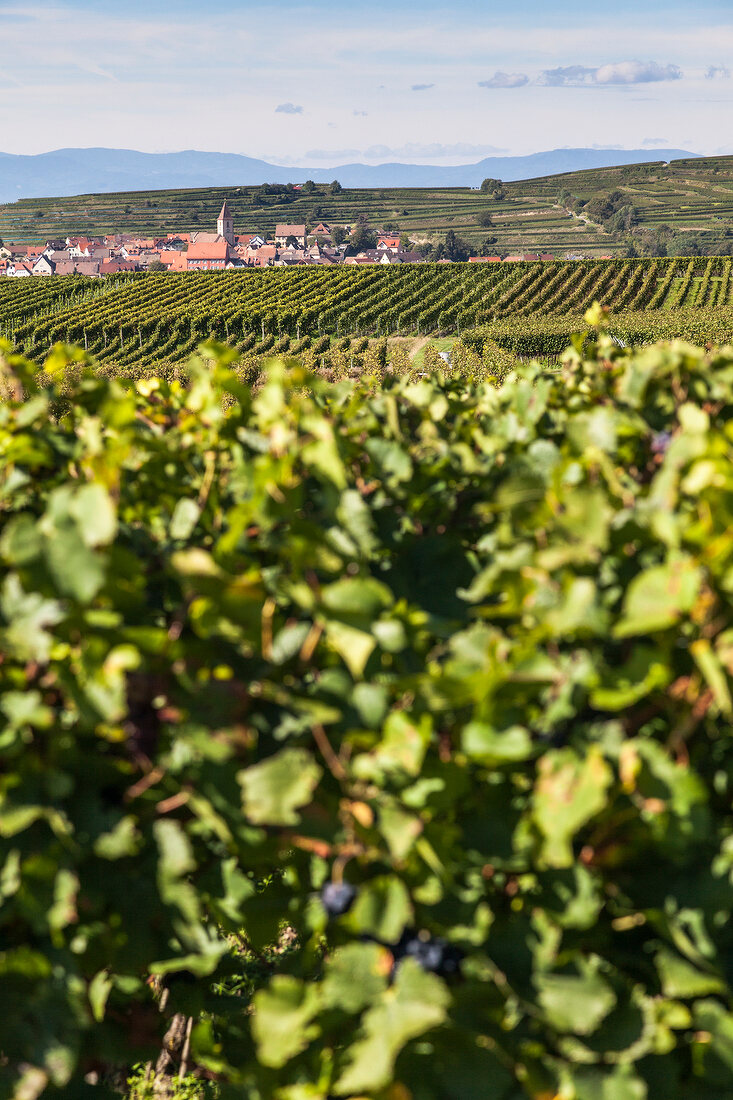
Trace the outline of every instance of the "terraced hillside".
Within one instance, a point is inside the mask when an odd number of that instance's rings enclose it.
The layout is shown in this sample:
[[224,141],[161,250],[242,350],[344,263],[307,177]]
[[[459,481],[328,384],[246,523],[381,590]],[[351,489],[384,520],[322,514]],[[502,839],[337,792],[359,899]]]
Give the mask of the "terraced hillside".
[[[608,240],[596,227],[589,227],[560,208],[554,199],[538,201],[532,194],[511,196],[499,201],[486,194],[466,188],[422,190],[345,190],[333,196],[322,186],[312,193],[295,192],[265,195],[256,188],[211,189],[113,194],[54,199],[34,199],[0,206],[0,236],[6,240],[39,242],[74,234],[97,235],[124,232],[148,236],[212,228],[225,198],[234,216],[237,231],[272,235],[278,221],[353,225],[361,215],[372,225],[408,233],[414,240],[442,239],[449,229],[478,247],[489,237],[495,237],[494,247],[503,251],[536,249],[565,251],[577,249],[600,254],[608,250]],[[480,224],[488,214],[494,223],[492,228]]]
[[[74,234],[129,232],[151,235],[213,227],[225,197],[232,210],[238,232],[272,233],[277,221],[316,223],[321,220],[350,226],[363,214],[372,225],[408,233],[414,240],[441,240],[450,229],[476,247],[494,237],[491,248],[499,253],[550,251],[560,257],[577,251],[589,256],[620,253],[628,247],[628,234],[611,234],[600,219],[579,203],[603,202],[607,196],[620,191],[620,204],[633,207],[634,217],[630,230],[642,246],[650,233],[676,241],[675,251],[684,255],[684,236],[703,244],[703,251],[722,254],[733,246],[733,157],[698,159],[585,171],[506,184],[502,200],[467,188],[347,190],[334,194],[322,184],[312,192],[243,187],[137,192],[25,200],[0,206],[0,236],[6,240],[37,241]],[[488,214],[494,225],[483,225]]]
[[0,334],[11,339],[38,362],[56,341],[82,345],[102,362],[118,365],[182,361],[209,335],[231,344],[244,354],[297,353],[313,342],[320,352],[328,350],[334,338],[345,343],[370,337],[456,335],[478,327],[493,331],[499,344],[535,354],[525,338],[527,333],[554,333],[551,343],[536,345],[539,354],[566,346],[569,334],[581,323],[583,312],[596,300],[611,307],[633,340],[695,333],[700,324],[714,325],[718,341],[730,339],[732,261],[727,258],[677,259],[405,266],[350,268],[251,269],[243,272],[148,274],[112,277],[100,282],[77,277],[0,282]]
[[[669,164],[644,164],[608,169],[583,171],[506,186],[512,198],[534,196],[538,202],[551,203],[560,197],[566,206],[574,205],[568,198],[568,194],[589,204],[602,202],[610,196],[618,195],[617,203],[633,205],[636,217],[634,228],[641,240],[645,231],[665,234],[700,235],[703,243],[719,252],[731,247],[733,239],[733,156],[673,161]],[[583,207],[579,211],[581,217],[589,217],[589,211]]]

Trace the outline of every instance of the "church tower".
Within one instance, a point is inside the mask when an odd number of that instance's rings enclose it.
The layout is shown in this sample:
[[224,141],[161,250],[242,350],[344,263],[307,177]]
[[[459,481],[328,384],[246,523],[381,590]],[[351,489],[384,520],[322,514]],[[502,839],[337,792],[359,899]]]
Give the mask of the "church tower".
[[225,200],[217,222],[217,233],[226,240],[229,245],[233,246],[235,242],[234,233],[233,219],[226,201]]

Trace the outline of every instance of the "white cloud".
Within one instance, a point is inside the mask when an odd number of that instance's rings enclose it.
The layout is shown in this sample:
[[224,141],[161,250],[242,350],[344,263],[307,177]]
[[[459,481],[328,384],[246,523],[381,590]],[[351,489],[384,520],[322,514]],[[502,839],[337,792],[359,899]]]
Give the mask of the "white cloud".
[[523,73],[509,73],[498,71],[490,79],[478,82],[480,87],[495,89],[505,89],[521,87],[529,83],[529,76]]
[[558,87],[563,86],[578,86],[592,84],[595,69],[579,65],[572,65],[543,71],[538,79],[537,83],[544,86]]
[[672,64],[660,64],[652,61],[646,62],[636,60],[603,65],[595,71],[594,81],[598,84],[636,84],[668,81],[681,79],[683,74],[679,66]]
[[704,77],[708,80],[721,79],[726,79],[730,78],[731,74],[730,70],[726,67],[722,66],[711,66],[708,67]]
[[682,70],[675,64],[661,64],[652,61],[644,62],[633,60],[607,64],[597,67],[574,65],[545,70],[541,74],[538,80],[538,84],[555,87],[576,87],[604,85],[629,85],[678,80],[682,78]]
[[304,110],[302,106],[287,102],[278,105],[275,109],[275,113],[290,115],[302,115]]

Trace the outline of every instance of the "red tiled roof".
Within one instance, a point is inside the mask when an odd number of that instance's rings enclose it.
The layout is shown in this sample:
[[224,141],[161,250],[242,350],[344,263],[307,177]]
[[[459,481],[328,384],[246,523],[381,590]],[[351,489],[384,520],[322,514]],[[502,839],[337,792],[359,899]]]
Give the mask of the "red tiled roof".
[[101,274],[109,274],[127,271],[135,271],[137,266],[135,263],[128,261],[103,260],[100,269]]
[[275,236],[278,237],[285,237],[289,236],[300,237],[305,236],[306,230],[305,224],[288,224],[285,223],[276,225]]
[[229,258],[229,246],[225,240],[211,243],[207,242],[196,242],[190,245],[187,254],[188,260],[225,260]]

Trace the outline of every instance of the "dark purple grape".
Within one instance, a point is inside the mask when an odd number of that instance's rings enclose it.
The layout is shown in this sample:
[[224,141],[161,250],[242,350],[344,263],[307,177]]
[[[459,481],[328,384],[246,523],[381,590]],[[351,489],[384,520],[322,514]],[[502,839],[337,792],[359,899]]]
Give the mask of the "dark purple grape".
[[407,944],[405,953],[407,957],[413,958],[424,970],[435,973],[439,973],[442,967],[445,948],[444,942],[437,940],[423,941],[416,937]]
[[423,970],[448,978],[459,973],[463,954],[459,949],[442,938],[423,938],[411,930],[406,930],[392,950],[396,965],[405,957],[413,958]]
[[351,884],[345,883],[331,883],[324,885],[321,894],[321,901],[329,917],[338,917],[347,913],[353,905],[357,892]]
[[460,973],[460,966],[464,956],[463,952],[454,945],[447,944],[444,950],[440,973],[444,977],[450,977]]

